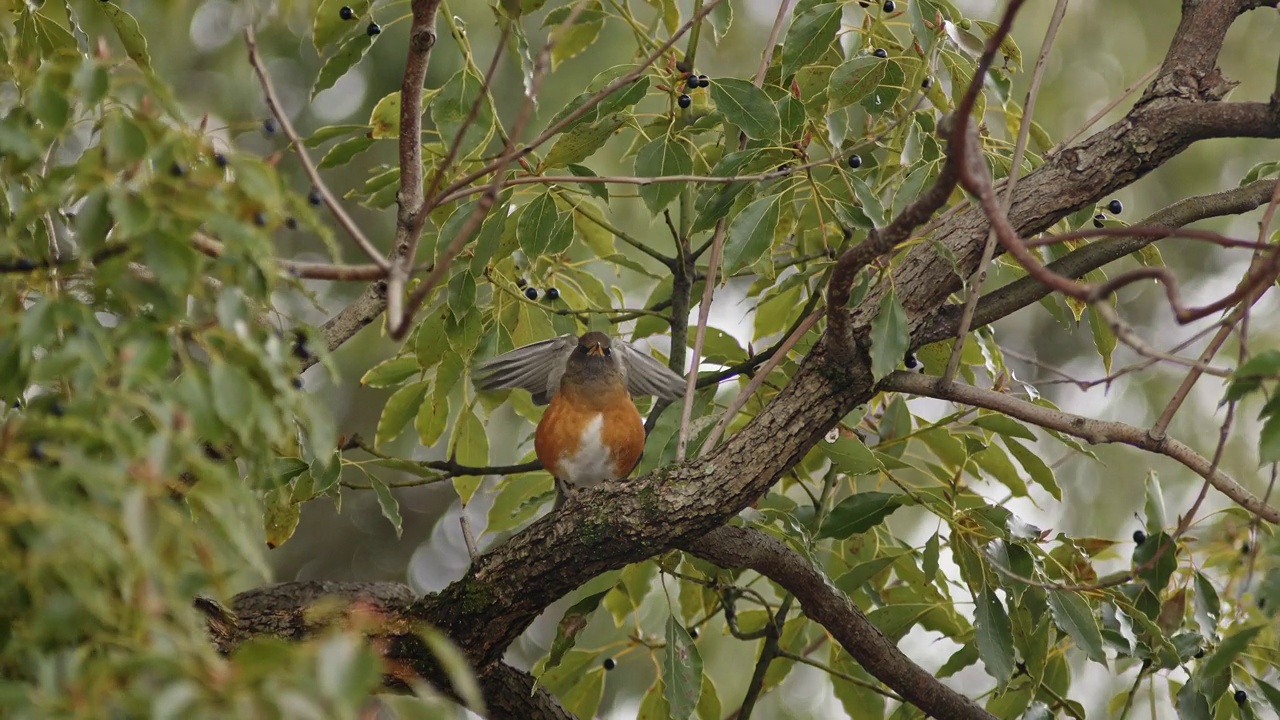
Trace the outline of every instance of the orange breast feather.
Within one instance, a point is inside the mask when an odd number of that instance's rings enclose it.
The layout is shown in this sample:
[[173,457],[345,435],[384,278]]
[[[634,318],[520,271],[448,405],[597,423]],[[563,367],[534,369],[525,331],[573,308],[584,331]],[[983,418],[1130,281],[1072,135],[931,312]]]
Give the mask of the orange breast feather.
[[591,486],[605,480],[624,477],[636,465],[644,445],[643,423],[628,393],[623,388],[589,392],[563,385],[552,400],[538,425],[535,437],[535,450],[538,458],[555,477],[572,485]]

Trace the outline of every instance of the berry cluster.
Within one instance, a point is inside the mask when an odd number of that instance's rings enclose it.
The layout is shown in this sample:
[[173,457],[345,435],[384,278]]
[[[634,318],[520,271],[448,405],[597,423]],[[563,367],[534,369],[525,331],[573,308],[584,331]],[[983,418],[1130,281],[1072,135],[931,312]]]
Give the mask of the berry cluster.
[[[537,300],[539,296],[539,291],[534,287],[528,285],[528,281],[522,277],[516,280],[517,287],[525,289],[523,291],[526,298],[532,301]],[[545,298],[550,301],[555,301],[559,299],[560,294],[557,288],[550,287],[545,290]]]
[[[345,21],[355,20],[357,16],[354,10],[349,6],[342,6],[339,11],[339,17]],[[366,33],[370,36],[375,36],[381,33],[382,29],[378,23],[371,21],[366,29]]]
[[680,108],[689,108],[692,103],[691,96],[687,93],[700,88],[709,87],[710,83],[707,74],[700,75],[695,73],[692,69],[685,71],[683,62],[676,65],[682,72],[686,72],[684,79],[685,84],[684,88],[686,92],[678,96],[677,101]]
[[[1122,213],[1124,208],[1122,202],[1118,199],[1112,199],[1106,206],[1106,210],[1113,215],[1118,215]],[[1104,213],[1100,212],[1093,216],[1093,225],[1097,228],[1104,228],[1104,222],[1107,218]]]

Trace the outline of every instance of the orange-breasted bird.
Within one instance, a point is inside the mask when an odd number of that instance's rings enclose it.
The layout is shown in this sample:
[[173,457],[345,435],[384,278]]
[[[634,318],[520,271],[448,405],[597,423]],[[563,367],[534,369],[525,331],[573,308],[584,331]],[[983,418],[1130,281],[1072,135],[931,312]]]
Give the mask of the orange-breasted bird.
[[638,348],[600,332],[588,332],[579,337],[566,335],[521,347],[479,365],[473,379],[479,389],[521,388],[531,392],[535,404],[550,404],[536,427],[535,454],[555,480],[558,496],[554,507],[561,506],[573,487],[591,487],[601,482],[626,477],[638,463],[645,441],[643,422],[631,396],[652,395],[671,401],[683,396],[686,380]]

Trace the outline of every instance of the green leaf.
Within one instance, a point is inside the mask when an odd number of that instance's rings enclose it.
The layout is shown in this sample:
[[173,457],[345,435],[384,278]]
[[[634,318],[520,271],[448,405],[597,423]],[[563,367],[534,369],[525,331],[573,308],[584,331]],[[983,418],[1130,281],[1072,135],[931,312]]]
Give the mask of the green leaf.
[[[593,196],[598,198],[607,203],[610,197],[607,183],[597,182],[585,182],[580,184],[580,187]],[[565,167],[572,175],[579,177],[592,178],[600,176],[589,168],[585,166],[577,164],[570,164]]]
[[431,395],[430,400],[424,399],[418,410],[415,420],[415,427],[421,445],[428,448],[434,446],[447,428],[447,423],[450,409],[449,396],[449,388],[437,385]]
[[1194,616],[1203,637],[1210,638],[1217,637],[1217,625],[1220,618],[1221,608],[1221,602],[1217,592],[1211,581],[1203,573],[1196,571],[1195,576]]
[[664,694],[670,709],[670,717],[681,720],[691,718],[697,708],[702,686],[703,662],[697,647],[690,635],[673,614],[668,618],[662,677],[664,688]]
[[1161,486],[1156,471],[1148,471],[1145,486],[1146,490],[1144,507],[1146,518],[1146,531],[1150,534],[1160,533],[1167,524],[1164,501]]
[[1011,622],[1003,605],[990,587],[983,587],[975,599],[975,614],[974,625],[978,652],[988,674],[996,680],[998,688],[1004,688],[1012,677],[1015,663]]
[[626,117],[619,112],[604,117],[592,123],[577,125],[559,137],[548,152],[542,163],[542,168],[547,169],[560,166],[579,163],[588,158],[606,143],[626,121]]
[[1263,465],[1280,462],[1280,413],[1267,418],[1264,424],[1259,437],[1259,464]]
[[780,120],[776,108],[765,92],[751,83],[744,80],[733,78],[717,78],[710,86],[710,95],[717,108],[723,113],[727,121],[738,127],[750,138],[760,140],[776,140],[780,132]]
[[371,139],[393,139],[398,138],[400,125],[401,97],[400,91],[394,91],[380,99],[371,112],[369,122],[369,135]]
[[[635,165],[635,173],[637,177],[651,177],[671,175],[687,175],[692,173],[693,166],[692,159],[685,145],[676,137],[661,135],[643,146],[637,154]],[[650,213],[657,215],[673,200],[679,196],[687,183],[667,182],[661,182],[638,186],[638,191]]]
[[856,493],[842,500],[832,508],[823,524],[819,534],[819,538],[846,538],[853,534],[866,532],[880,523],[902,505],[907,496],[873,491]]
[[1109,326],[1094,310],[1089,309],[1089,322],[1095,346],[1103,362],[1105,372],[1111,373],[1112,354],[1117,346],[1118,341],[1114,333]]
[[363,58],[372,45],[376,36],[372,36],[366,33],[358,33],[345,41],[334,55],[327,59],[317,76],[311,95],[312,100],[321,92],[331,87]]
[[275,549],[284,544],[294,533],[300,519],[301,506],[293,501],[291,491],[287,488],[279,488],[266,494],[264,498],[264,529],[265,543],[269,549]]
[[979,416],[972,424],[1006,436],[1015,437],[1033,441],[1037,438],[1032,431],[1021,423],[1005,415],[996,413],[987,413]]
[[587,625],[592,615],[611,588],[583,597],[566,610],[559,623],[543,672],[558,666],[566,653],[574,647],[577,637]]
[[[483,426],[473,409],[467,408],[460,413],[455,426],[451,444],[451,455],[463,466],[483,467],[488,465],[489,459],[488,439]],[[454,477],[453,484],[464,505],[468,503],[480,483],[481,478],[477,476]]]
[[831,47],[840,26],[842,7],[841,3],[826,3],[807,8],[796,14],[783,42],[782,55],[782,74],[785,79],[801,67],[812,64],[826,53]]
[[883,469],[883,465],[861,439],[856,436],[846,436],[842,435],[833,443],[822,443],[818,446],[840,472],[854,476],[873,474]]
[[1139,577],[1157,594],[1165,588],[1176,569],[1178,548],[1170,546],[1162,551],[1158,560],[1151,564],[1152,559],[1161,548],[1174,542],[1170,536],[1163,532],[1150,533],[1143,543],[1136,546],[1132,556],[1132,562],[1135,567],[1147,567],[1139,573]]
[[1214,679],[1218,676],[1229,671],[1234,660],[1247,650],[1254,637],[1267,626],[1265,625],[1255,625],[1241,629],[1234,633],[1225,637],[1215,650],[1202,661],[1197,669],[1197,679],[1195,684],[1202,690]]
[[383,516],[389,521],[395,530],[397,538],[402,537],[402,527],[403,523],[398,504],[389,487],[382,480],[375,476],[368,475],[369,482],[374,491]]
[[879,87],[884,78],[887,61],[873,57],[858,57],[843,63],[832,72],[829,83],[828,97],[831,109],[838,109],[857,103]]
[[781,195],[771,195],[753,201],[738,213],[729,224],[727,241],[724,246],[724,259],[723,263],[725,276],[731,275],[754,263],[762,257],[768,255],[776,233],[781,211]]
[[1053,496],[1055,500],[1062,501],[1062,492],[1056,481],[1051,468],[1047,465],[1039,455],[1008,436],[1003,436],[1002,440],[1011,453],[1018,461],[1034,482],[1039,485]]
[[363,135],[346,139],[330,148],[319,163],[318,168],[325,169],[342,166],[349,162],[357,155],[369,149],[376,142],[373,138]]
[[1101,632],[1096,619],[1087,602],[1075,592],[1050,590],[1047,599],[1056,625],[1070,636],[1079,648],[1083,650],[1090,659],[1107,666],[1107,661],[1103,649]]
[[412,356],[399,356],[386,360],[371,368],[362,376],[360,383],[365,386],[379,388],[395,386],[417,373],[420,369],[417,360]]
[[1280,379],[1280,350],[1271,349],[1257,353],[1239,366],[1232,375],[1232,379],[1224,397],[1224,402],[1239,400],[1260,388],[1264,380],[1273,379]]
[[540,258],[554,249],[564,250],[572,240],[573,230],[571,218],[559,211],[554,200],[549,192],[544,192],[523,207],[515,228],[516,239],[527,258]]
[[[323,55],[327,48],[348,32],[358,27],[363,30],[364,24],[358,20],[368,17],[371,0],[323,0],[315,11],[312,32],[312,40],[317,53]],[[344,6],[349,6],[354,13],[354,19],[349,21],[341,18],[340,9]]]
[[151,70],[151,63],[148,52],[146,38],[142,33],[136,19],[114,3],[98,2],[97,4],[107,16],[115,30],[130,59],[143,68]]
[[[477,100],[481,97],[482,79],[465,68],[456,73],[440,89],[430,104],[430,114],[443,143],[447,148],[459,141],[459,132]],[[468,126],[459,146],[459,157],[464,158],[481,149],[487,144],[493,125],[493,117],[488,103],[481,99],[474,119]]]
[[375,447],[379,447],[398,437],[418,411],[428,389],[428,381],[419,381],[400,388],[390,396],[379,419],[375,435]]
[[877,381],[894,371],[903,360],[910,341],[909,328],[904,308],[897,299],[894,291],[891,287],[881,299],[878,312],[872,322],[870,351],[873,380]]

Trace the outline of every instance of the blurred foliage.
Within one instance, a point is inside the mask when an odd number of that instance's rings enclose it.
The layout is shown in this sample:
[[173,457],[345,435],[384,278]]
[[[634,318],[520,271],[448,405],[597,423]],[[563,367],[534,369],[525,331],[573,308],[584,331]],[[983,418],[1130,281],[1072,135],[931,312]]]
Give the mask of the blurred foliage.
[[[668,334],[677,236],[705,274],[707,241],[719,223],[727,229],[722,268],[751,320],[709,328],[703,361],[732,368],[783,336],[818,303],[834,255],[885,223],[933,181],[944,158],[934,128],[972,78],[977,50],[995,26],[944,1],[798,3],[761,82],[753,82],[758,52],[739,39],[733,65],[696,86],[680,68],[688,43],[640,65],[690,14],[676,2],[503,3],[480,14],[513,30],[508,57],[528,82],[546,37],[555,37],[548,78],[537,131],[561,121],[633,69],[639,75],[563,126],[510,173],[530,181],[508,186],[395,355],[356,373],[363,386],[389,391],[370,444],[339,444],[332,410],[301,388],[298,363],[324,351],[314,328],[280,330],[282,305],[304,305],[312,290],[277,266],[291,230],[308,230],[336,263],[340,245],[280,146],[279,127],[240,102],[260,92],[240,59],[235,83],[199,94],[176,69],[197,75],[181,42],[163,32],[204,11],[247,22],[259,8],[228,3],[121,4],[56,1],[0,4],[0,214],[0,403],[0,707],[7,716],[354,716],[381,679],[376,658],[353,631],[302,642],[254,641],[227,659],[217,655],[191,599],[226,596],[269,579],[263,550],[289,541],[308,502],[369,489],[397,534],[404,527],[396,487],[450,482],[464,504],[481,485],[394,450],[405,435],[465,466],[498,462],[490,426],[525,441],[541,412],[523,393],[477,393],[464,379],[472,361],[557,334],[627,327],[632,340]],[[1013,499],[1054,506],[1064,498],[1050,449],[1092,464],[1092,453],[1070,438],[982,410],[932,418],[899,396],[883,396],[847,418],[745,518],[806,554],[895,641],[923,628],[957,647],[937,673],[980,679],[968,689],[999,717],[1085,716],[1078,680],[1083,661],[1167,684],[1167,697],[1184,717],[1255,717],[1254,702],[1280,707],[1274,613],[1280,605],[1280,569],[1271,532],[1234,508],[1216,513],[1182,538],[1153,473],[1131,558],[1118,541],[1037,529],[1006,507]],[[600,710],[608,674],[629,654],[653,659],[619,666],[648,683],[639,716],[721,718],[739,705],[714,679],[747,675],[766,634],[784,651],[762,676],[765,693],[781,685],[802,657],[828,672],[829,694],[852,718],[920,716],[897,703],[805,616],[770,581],[669,554],[595,579],[567,611],[535,675],[579,718]],[[463,19],[444,9],[425,100],[425,174],[453,194],[430,213],[420,256],[435,261],[473,211],[483,185],[458,181],[500,152],[517,102],[482,85],[488,61]],[[407,3],[323,2],[274,5],[258,24],[273,53],[304,47],[312,100],[366,63],[402,57]],[[383,77],[366,121],[311,128],[304,139],[324,170],[351,181],[343,201],[389,216],[396,199],[400,93]],[[1024,71],[1022,51],[1009,39],[978,103],[986,158],[998,178],[1008,174],[1022,112],[1014,84]],[[1261,349],[1239,369],[1225,399],[1265,403],[1260,461],[1280,460],[1279,355]],[[485,535],[504,535],[526,525],[552,498],[545,472],[509,476],[491,497]],[[1009,386],[1045,407],[1054,403],[1014,380],[994,331],[973,332],[963,352],[961,377]],[[873,373],[910,365],[905,309],[890,289],[871,328]],[[1117,341],[1085,307],[1051,298],[1043,306],[1064,328],[1086,327],[1108,371]],[[738,429],[784,385],[822,328],[802,338],[728,429]],[[750,28],[741,3],[722,2],[699,30],[704,53]],[[679,416],[674,407],[659,418],[638,473],[674,460]],[[710,387],[695,395],[694,454],[728,399]],[[608,173],[753,179],[622,184],[592,180]],[[395,698],[386,707],[407,718],[445,711],[437,699]],[[1023,173],[1038,167],[1055,138],[1033,124]],[[915,543],[891,521],[901,510],[937,529]],[[627,42],[629,60],[596,62],[585,84],[574,58],[608,57]],[[939,373],[951,344],[920,349],[924,371]],[[1103,587],[1102,566],[1134,568],[1133,579]],[[224,127],[198,118],[211,97],[223,101]],[[217,258],[200,252],[191,240],[199,232],[223,243]],[[1086,207],[1055,228],[1086,227],[1098,209]],[[628,231],[636,217],[665,218],[642,234]],[[1133,698],[1126,691],[1106,705],[1111,716]],[[870,272],[856,296],[889,276]],[[494,417],[508,403],[522,424]],[[1020,273],[1001,259],[1001,278]]]

